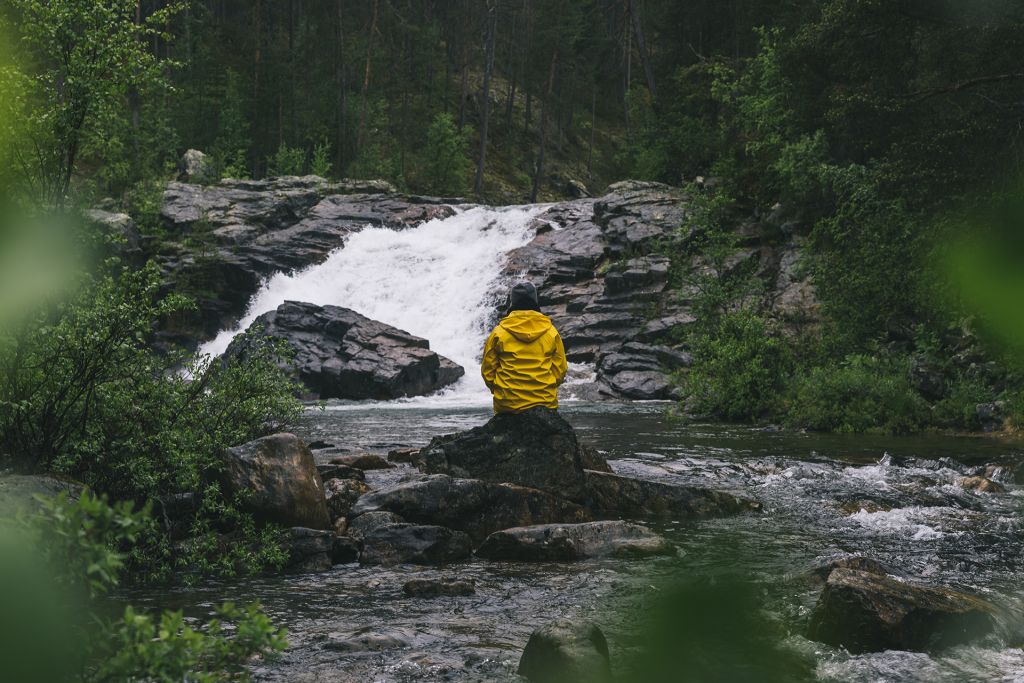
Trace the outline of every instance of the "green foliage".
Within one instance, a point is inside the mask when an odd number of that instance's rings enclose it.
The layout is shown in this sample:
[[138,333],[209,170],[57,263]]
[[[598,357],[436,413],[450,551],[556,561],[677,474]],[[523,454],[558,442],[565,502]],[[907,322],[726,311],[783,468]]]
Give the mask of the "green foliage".
[[306,160],[306,153],[304,149],[297,147],[290,147],[282,142],[273,156],[267,158],[267,176],[274,177],[293,175],[304,175]]
[[[202,681],[249,680],[247,666],[254,656],[271,656],[286,646],[284,629],[275,629],[256,603],[242,609],[229,602],[217,608],[217,617],[197,627],[186,624],[181,611],[167,611],[149,616],[127,605],[122,618],[111,622],[99,616],[100,608],[91,600],[85,603],[81,614],[63,615],[75,621],[74,639],[85,654],[73,679],[84,681],[132,680],[163,681]],[[108,506],[106,496],[99,497],[86,490],[76,502],[63,493],[54,498],[39,497],[43,507],[24,522],[35,537],[33,552],[40,556],[56,590],[85,591],[92,599],[116,585],[125,560],[123,549],[136,543],[149,522],[147,509],[135,512],[129,502]]]
[[706,334],[717,328],[720,317],[746,300],[760,293],[761,283],[753,274],[754,261],[737,259],[738,249],[738,238],[733,228],[736,214],[735,201],[724,191],[707,190],[691,184],[688,194],[687,213],[674,244],[667,245],[673,260],[673,271],[679,273],[676,279],[683,294],[690,299],[694,314],[698,321],[699,332]]
[[915,431],[921,428],[929,418],[927,403],[911,389],[907,379],[907,366],[904,359],[861,355],[852,355],[833,365],[814,367],[796,379],[791,390],[791,404],[786,415],[786,422],[792,426],[824,431],[853,432],[878,431],[897,433]]
[[769,321],[746,308],[722,314],[715,326],[706,333],[697,336],[690,342],[694,360],[693,366],[680,379],[689,408],[700,414],[711,415],[728,420],[760,419],[772,415],[778,404],[784,385],[793,365],[789,347],[778,335]]
[[324,178],[329,178],[332,172],[331,151],[331,146],[325,139],[314,145],[310,168],[311,174]]
[[37,497],[42,507],[31,521],[39,533],[39,552],[57,573],[54,578],[58,584],[76,590],[86,590],[92,598],[106,592],[117,585],[124,558],[117,549],[136,542],[147,526],[149,507],[136,512],[132,501],[123,501],[112,506],[108,504],[107,496],[97,496],[87,489],[74,502],[63,492],[54,497]]
[[237,72],[229,68],[226,75],[226,81],[219,111],[217,133],[212,149],[217,175],[222,178],[246,179],[250,174],[247,161],[247,154],[251,144],[250,127],[244,112],[245,103],[243,98],[241,81]]
[[[112,154],[114,159],[129,157],[121,136],[108,130],[114,120],[122,121],[125,100],[162,89],[166,83],[160,61],[146,47],[145,39],[163,36],[162,29],[183,6],[175,2],[149,15],[141,24],[135,24],[136,0],[96,2],[13,0],[10,4],[25,53],[22,63],[31,64],[33,70],[20,99],[26,123],[26,133],[18,142],[16,157],[27,174],[34,198],[63,207],[81,152],[92,144],[94,151]],[[108,180],[126,181],[126,167],[115,165]]]
[[[282,429],[302,410],[294,395],[294,386],[278,367],[285,350],[280,343],[260,337],[244,361],[211,362],[208,357],[188,358],[174,352],[162,357],[146,346],[146,339],[157,320],[188,305],[178,297],[159,298],[160,274],[152,264],[141,270],[103,276],[83,286],[78,297],[0,340],[0,362],[5,380],[0,383],[0,457],[22,469],[62,471],[115,498],[144,502],[179,493],[203,491],[202,504],[191,523],[197,533],[219,540],[213,549],[200,540],[194,552],[169,556],[163,531],[156,530],[144,539],[153,552],[141,554],[132,564],[141,572],[166,576],[168,568],[191,571],[215,568],[222,574],[252,573],[284,562],[273,529],[259,527],[208,483],[215,480],[222,449]],[[218,556],[222,564],[210,564]]]
[[247,665],[254,656],[269,656],[286,648],[285,629],[275,629],[266,615],[254,603],[243,610],[228,602],[217,608],[217,617],[198,629],[189,626],[180,611],[164,611],[157,617],[139,613],[131,606],[127,607],[121,620],[110,626],[102,657],[95,670],[84,677],[86,681],[133,680],[158,681],[172,683],[185,680],[200,683],[213,683],[217,681],[250,681]]
[[468,128],[458,129],[452,116],[446,113],[438,113],[431,122],[426,133],[426,142],[421,155],[419,171],[423,178],[418,183],[424,191],[438,195],[457,196],[465,194],[469,187],[469,179],[472,168],[472,164],[467,154],[470,132]]

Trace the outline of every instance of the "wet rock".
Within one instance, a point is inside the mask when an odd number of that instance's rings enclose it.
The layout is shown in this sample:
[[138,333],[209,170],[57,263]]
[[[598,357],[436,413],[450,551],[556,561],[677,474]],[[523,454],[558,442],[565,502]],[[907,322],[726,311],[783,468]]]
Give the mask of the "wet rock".
[[533,683],[611,683],[611,670],[607,642],[601,628],[591,623],[575,624],[566,620],[560,620],[533,631],[521,657],[517,673]]
[[406,582],[403,586],[403,591],[407,597],[432,598],[444,596],[464,596],[476,594],[474,580],[443,579],[414,579]]
[[179,175],[178,179],[185,182],[200,183],[205,183],[215,180],[212,161],[205,153],[195,149],[188,149],[183,155],[179,162]]
[[348,534],[348,527],[349,523],[347,517],[339,517],[334,520],[332,525],[334,532],[337,536],[344,536]]
[[811,618],[809,637],[857,653],[894,649],[901,650],[926,651],[964,643],[990,632],[994,629],[993,605],[980,598],[944,588],[915,586],[890,577],[853,569],[838,568],[831,572]]
[[627,558],[674,554],[675,550],[671,543],[644,527],[620,521],[601,521],[571,525],[552,524],[513,528],[496,532],[490,535],[476,552],[477,556],[492,560],[519,561],[528,562],[571,561],[609,556]]
[[700,487],[674,485],[630,478],[608,473],[586,470],[588,506],[596,516],[619,516],[633,518],[695,518],[730,514],[761,509],[760,503],[734,496],[730,494]]
[[112,251],[132,263],[137,263],[142,260],[141,237],[135,222],[128,214],[111,212],[99,209],[92,209],[84,212],[84,216],[94,225],[98,227],[105,237],[113,239]]
[[308,573],[326,571],[333,565],[332,558],[335,536],[332,531],[328,531],[299,527],[294,527],[287,530],[283,542],[283,546],[288,555],[288,563],[285,571],[292,573]]
[[[289,272],[322,262],[334,250],[343,246],[345,238],[369,225],[402,228],[435,218],[452,215],[454,209],[436,198],[397,195],[394,187],[383,181],[330,181],[314,176],[289,176],[263,180],[225,180],[206,186],[177,182],[167,183],[161,208],[161,221],[172,236],[201,231],[206,237],[198,247],[167,241],[157,256],[169,290],[187,291],[196,297],[198,310],[193,317],[178,317],[175,321],[180,341],[190,344],[211,337],[244,314],[249,301],[267,277],[279,272]],[[201,290],[191,287],[190,283],[202,283]]]
[[374,529],[363,537],[363,551],[360,559],[363,564],[378,565],[391,565],[403,563],[422,564],[445,564],[466,559],[471,555],[471,541],[468,535],[462,532],[435,525],[393,524]]
[[856,514],[862,511],[869,513],[873,513],[887,511],[894,509],[892,505],[886,502],[867,499],[857,499],[859,500],[845,501],[840,503],[840,510],[848,515]]
[[390,512],[382,511],[375,511],[361,514],[348,522],[346,533],[351,537],[359,542],[368,534],[377,529],[383,527],[402,523],[407,521],[400,516]]
[[372,470],[389,469],[395,467],[392,463],[378,455],[365,454],[346,455],[333,458],[330,462],[333,465],[345,466],[359,470],[365,471]]
[[[344,308],[288,301],[275,310],[259,316],[249,328],[262,336],[284,340],[294,352],[294,358],[283,364],[304,386],[310,398],[371,399],[385,400],[428,394],[456,381],[465,373],[460,366],[430,350],[428,341]],[[243,335],[232,341],[225,356],[246,358],[251,340]]]
[[506,482],[547,491],[577,501],[584,498],[584,462],[603,461],[593,452],[584,453],[573,428],[555,411],[544,408],[535,408],[519,413],[503,413],[495,415],[484,425],[461,433],[434,438],[420,454],[423,470],[429,473],[443,473],[455,477],[479,479],[491,482]]
[[335,534],[331,548],[331,561],[333,565],[354,563],[358,561],[360,552],[359,544],[353,538]]
[[219,477],[225,495],[243,494],[243,507],[261,520],[285,525],[325,529],[330,528],[330,520],[326,504],[324,487],[316,468],[312,455],[306,444],[292,434],[280,433],[258,439],[224,451],[221,458],[223,469]]
[[335,444],[328,442],[320,440],[316,440],[308,443],[309,448],[313,451],[335,448]]
[[367,627],[348,634],[330,634],[324,645],[325,649],[346,653],[378,652],[408,647],[412,642],[410,635],[397,629],[379,630]]
[[34,475],[8,474],[0,476],[0,517],[15,517],[19,512],[34,513],[42,506],[35,496],[53,497],[64,492],[71,501],[78,499],[85,486],[72,480],[53,475]]
[[392,463],[408,463],[417,466],[419,462],[419,456],[421,449],[417,448],[406,447],[391,450],[388,454],[388,461]]
[[961,479],[957,482],[959,486],[965,490],[980,493],[1005,493],[1006,489],[1003,485],[983,476],[969,476]]
[[348,516],[352,507],[360,497],[371,490],[364,482],[353,479],[334,478],[329,480],[324,484],[327,507],[332,520]]
[[496,484],[473,479],[452,478],[446,475],[430,475],[366,494],[353,506],[351,526],[356,526],[363,514],[378,511],[393,512],[411,523],[439,525],[466,532],[477,542],[481,542],[490,534],[501,529],[553,522],[574,523],[592,520],[591,514],[580,505],[543,491],[509,484]]
[[861,556],[849,556],[832,560],[816,567],[809,572],[812,576],[825,582],[834,569],[851,569],[877,575],[885,576],[889,573],[886,567],[879,562],[873,559]]
[[318,465],[317,468],[323,482],[325,483],[332,479],[352,479],[360,481],[365,481],[365,475],[364,470],[342,464],[330,464],[326,465]]

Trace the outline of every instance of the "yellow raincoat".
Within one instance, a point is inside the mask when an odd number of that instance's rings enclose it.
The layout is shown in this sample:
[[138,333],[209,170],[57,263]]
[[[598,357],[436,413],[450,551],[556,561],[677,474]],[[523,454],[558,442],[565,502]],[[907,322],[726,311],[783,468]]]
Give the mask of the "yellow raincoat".
[[518,412],[537,406],[558,409],[558,387],[566,376],[567,364],[562,339],[548,317],[536,311],[516,310],[507,315],[493,330],[485,344],[481,369],[482,378],[493,395],[494,412]]

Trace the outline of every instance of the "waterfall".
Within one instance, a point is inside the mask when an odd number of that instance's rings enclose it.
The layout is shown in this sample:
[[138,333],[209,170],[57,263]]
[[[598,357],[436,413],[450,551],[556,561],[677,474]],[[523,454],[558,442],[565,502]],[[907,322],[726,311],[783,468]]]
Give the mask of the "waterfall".
[[235,328],[221,332],[215,339],[201,346],[200,352],[221,355],[235,335],[246,329],[258,316],[289,300],[344,307],[429,340],[431,349],[465,367],[466,375],[456,384],[431,398],[431,402],[482,404],[489,401],[489,394],[478,374],[478,365],[501,274],[509,251],[527,244],[534,236],[530,221],[547,207],[535,206],[501,208],[477,207],[462,209],[449,218],[431,220],[413,228],[398,230],[369,226],[347,238],[343,247],[333,252],[324,262],[292,274],[278,273],[269,279],[251,301],[246,314]]

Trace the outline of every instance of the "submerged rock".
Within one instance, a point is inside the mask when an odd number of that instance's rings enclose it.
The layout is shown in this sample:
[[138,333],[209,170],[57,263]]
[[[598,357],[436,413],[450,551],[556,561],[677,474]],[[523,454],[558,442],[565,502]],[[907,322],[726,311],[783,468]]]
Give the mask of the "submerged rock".
[[596,516],[613,515],[637,518],[689,518],[715,516],[761,509],[760,503],[715,490],[699,487],[677,485],[630,478],[608,473],[587,470],[585,474],[589,507]]
[[[302,382],[310,398],[369,399],[385,400],[428,394],[456,381],[465,373],[462,367],[430,350],[428,341],[345,308],[287,301],[276,309],[258,317],[249,328],[258,335],[284,340],[294,352],[294,358],[284,364]],[[239,336],[231,343],[225,355],[245,357],[252,342],[247,336]]]
[[478,479],[490,482],[506,482],[547,491],[578,502],[585,498],[585,468],[608,470],[607,463],[591,449],[581,445],[572,427],[554,410],[538,407],[519,413],[499,413],[482,426],[461,433],[434,438],[420,453],[421,468],[428,473],[441,473],[456,477]]
[[536,630],[532,633],[521,657],[517,673],[533,683],[611,683],[611,669],[607,641],[601,629],[592,623],[575,624],[566,620],[559,620]]
[[993,606],[983,599],[945,588],[915,586],[884,575],[854,569],[838,568],[830,572],[826,585],[811,617],[808,637],[858,653],[894,649],[901,650],[926,651],[968,642],[994,630]]
[[291,434],[280,433],[258,439],[224,451],[221,459],[223,467],[219,477],[225,495],[242,494],[244,508],[263,521],[292,526],[327,529],[331,526],[322,482],[310,451],[303,441]]
[[492,560],[536,562],[555,561],[571,561],[608,556],[617,557],[637,557],[674,554],[675,548],[663,538],[644,527],[620,521],[600,521],[580,524],[552,524],[513,528],[496,532],[490,535],[476,552],[478,556]]
[[1003,485],[983,476],[970,476],[961,479],[957,482],[959,486],[965,490],[980,493],[1005,493],[1007,489]]
[[434,525],[417,525],[404,523],[384,526],[369,532],[363,539],[362,563],[374,565],[391,565],[403,563],[424,564],[444,564],[467,559],[471,554],[471,540],[465,533]]
[[403,591],[407,597],[432,598],[444,596],[465,596],[475,594],[475,582],[471,580],[451,579],[413,579],[403,584]]
[[479,542],[495,531],[515,527],[554,522],[573,523],[592,520],[590,514],[580,505],[540,490],[509,484],[491,483],[473,479],[461,479],[438,474],[428,476],[369,493],[360,498],[352,510],[352,526],[358,525],[361,514],[379,511],[392,512],[411,522],[443,526],[463,531]]

